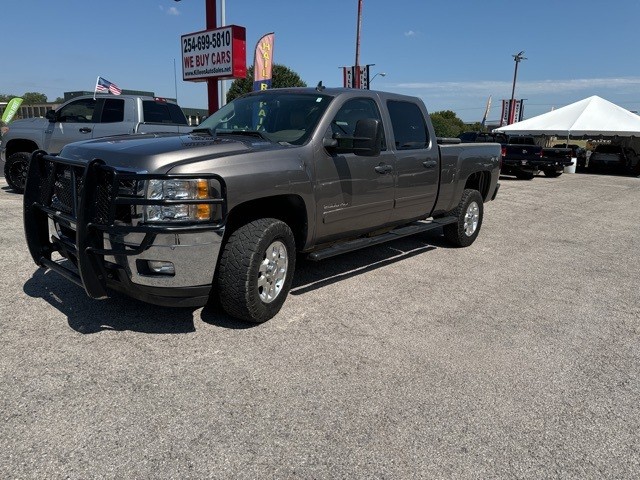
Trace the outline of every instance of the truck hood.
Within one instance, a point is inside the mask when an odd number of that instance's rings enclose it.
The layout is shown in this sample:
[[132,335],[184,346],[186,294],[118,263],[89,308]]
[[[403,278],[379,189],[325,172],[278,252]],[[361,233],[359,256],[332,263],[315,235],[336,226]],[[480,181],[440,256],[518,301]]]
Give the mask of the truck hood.
[[68,144],[60,153],[61,157],[83,162],[98,158],[110,166],[140,172],[158,173],[163,174],[181,164],[223,158],[250,153],[255,151],[278,150],[290,147],[249,136],[213,136],[201,134],[150,133],[107,137]]
[[42,118],[29,118],[25,119],[14,120],[8,124],[9,132],[13,131],[24,130],[34,130],[41,131],[45,129],[49,122],[49,120]]

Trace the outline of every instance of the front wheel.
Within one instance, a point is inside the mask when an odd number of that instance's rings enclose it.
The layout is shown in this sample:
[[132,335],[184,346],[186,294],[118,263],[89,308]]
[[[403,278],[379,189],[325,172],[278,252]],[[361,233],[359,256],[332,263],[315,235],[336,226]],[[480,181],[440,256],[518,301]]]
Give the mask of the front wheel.
[[4,175],[8,185],[17,193],[23,193],[25,188],[27,173],[31,154],[23,152],[18,152],[8,157],[5,163],[4,170]]
[[218,291],[220,302],[226,313],[233,317],[250,322],[259,323],[269,320],[279,312],[291,287],[296,259],[295,241],[292,231],[286,223],[273,218],[263,218],[248,223],[240,227],[231,234],[221,255],[218,273]]
[[465,189],[459,204],[457,208],[451,213],[458,218],[456,222],[443,227],[444,236],[451,243],[459,247],[465,247],[470,245],[474,242],[478,235],[482,224],[483,216],[483,199],[481,195],[477,190],[469,189]]

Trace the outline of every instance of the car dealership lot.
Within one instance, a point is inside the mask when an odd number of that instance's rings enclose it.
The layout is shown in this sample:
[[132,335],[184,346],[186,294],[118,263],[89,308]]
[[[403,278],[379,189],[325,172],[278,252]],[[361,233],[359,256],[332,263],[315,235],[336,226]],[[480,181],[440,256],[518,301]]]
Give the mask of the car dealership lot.
[[640,339],[640,243],[637,208],[640,203],[640,178],[598,175],[566,174],[556,179],[540,177],[528,182],[503,177],[497,200],[486,205],[485,222],[477,241],[467,249],[453,250],[435,234],[419,235],[317,263],[300,262],[291,295],[278,316],[263,325],[245,325],[218,314],[215,308],[176,310],[151,306],[120,296],[101,302],[88,299],[81,289],[55,275],[36,268],[27,251],[22,232],[22,196],[9,192],[0,177],[0,452],[0,478],[148,478],[406,478],[573,477],[628,478],[640,475]]

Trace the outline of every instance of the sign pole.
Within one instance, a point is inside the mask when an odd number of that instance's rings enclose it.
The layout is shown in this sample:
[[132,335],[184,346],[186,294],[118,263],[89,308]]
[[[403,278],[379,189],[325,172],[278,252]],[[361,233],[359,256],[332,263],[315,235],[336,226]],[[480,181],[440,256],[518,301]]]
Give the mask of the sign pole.
[[[215,113],[219,108],[219,82],[217,78],[207,80],[208,92],[208,105],[209,115]],[[206,0],[206,26],[207,30],[215,29],[217,28],[216,7],[216,0]]]

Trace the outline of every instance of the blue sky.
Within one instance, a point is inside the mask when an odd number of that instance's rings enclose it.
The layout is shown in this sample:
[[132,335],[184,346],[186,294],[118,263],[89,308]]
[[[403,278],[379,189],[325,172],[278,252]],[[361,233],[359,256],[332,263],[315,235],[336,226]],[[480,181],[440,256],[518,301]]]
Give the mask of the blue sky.
[[[537,115],[595,94],[631,110],[640,111],[640,62],[637,55],[640,45],[640,0],[541,0],[531,1],[507,0],[363,0],[360,63],[375,64],[371,73],[386,72],[374,80],[372,88],[422,97],[430,111],[452,109],[465,121],[480,121],[489,95],[493,96],[489,119],[498,119],[500,99],[510,98],[514,69],[512,55],[524,49],[527,59],[519,65],[516,98],[525,98],[525,117]],[[177,96],[181,106],[207,108],[206,84],[182,81],[180,35],[205,29],[205,0],[107,0],[3,0],[0,10],[0,28],[3,45],[0,57],[0,94],[21,94],[28,91],[43,92],[52,100],[68,91],[93,89],[98,74],[124,88],[154,91],[158,95],[175,97],[174,58],[178,74]],[[342,86],[341,66],[354,64],[357,0],[226,0],[226,23],[244,26],[247,30],[247,62],[252,63],[254,43],[265,33],[276,32],[274,60],[295,70],[312,87],[321,79],[326,86]]]

